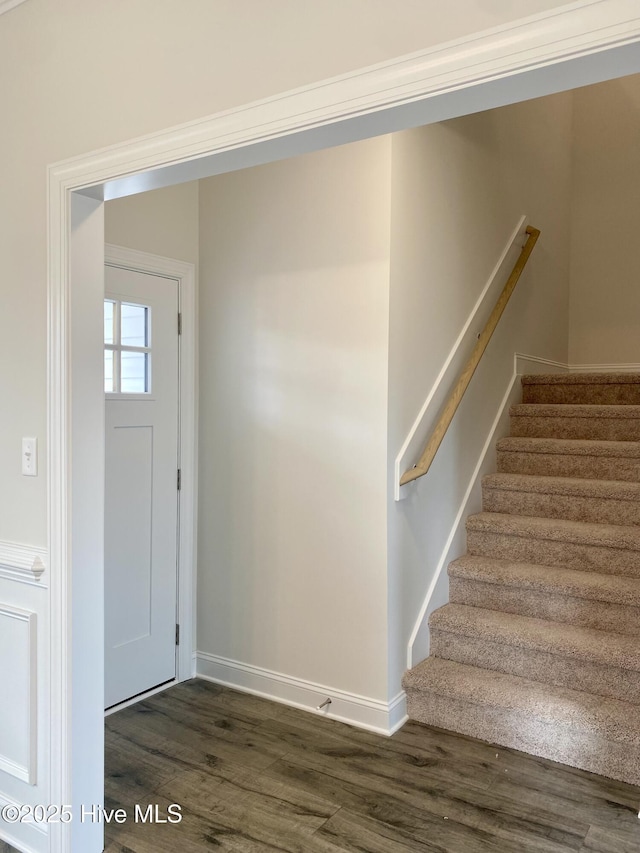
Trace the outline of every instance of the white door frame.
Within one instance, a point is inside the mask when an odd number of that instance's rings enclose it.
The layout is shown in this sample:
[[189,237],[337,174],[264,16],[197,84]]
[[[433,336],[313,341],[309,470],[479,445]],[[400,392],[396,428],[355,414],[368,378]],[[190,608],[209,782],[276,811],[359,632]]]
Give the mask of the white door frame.
[[[50,608],[50,803],[71,804],[78,815],[81,803],[101,803],[103,794],[102,741],[102,563],[104,469],[99,460],[103,445],[102,343],[100,335],[103,293],[103,200],[199,178],[379,134],[433,122],[640,71],[640,11],[636,0],[581,0],[567,6],[450,43],[152,135],[48,167],[48,290],[49,294],[48,417]],[[102,849],[102,825],[75,821],[71,824],[51,824],[49,834],[52,853],[96,853]]]
[[194,657],[195,653],[194,627],[195,623],[195,592],[197,580],[197,490],[198,486],[197,445],[197,294],[195,268],[193,264],[111,244],[105,244],[105,264],[177,280],[179,287],[179,310],[181,317],[181,333],[179,339],[179,463],[181,474],[181,488],[179,493],[178,594],[177,620],[180,626],[180,640],[176,661],[176,681],[180,682],[195,677]]

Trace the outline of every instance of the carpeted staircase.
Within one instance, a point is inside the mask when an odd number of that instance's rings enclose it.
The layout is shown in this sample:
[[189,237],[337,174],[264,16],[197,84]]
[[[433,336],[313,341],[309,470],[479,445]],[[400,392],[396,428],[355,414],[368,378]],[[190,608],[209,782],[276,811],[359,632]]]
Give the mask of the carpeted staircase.
[[449,565],[450,602],[430,616],[431,656],[405,675],[410,718],[640,785],[640,376],[633,374],[565,374],[522,377],[523,403],[511,408],[511,436],[497,443],[498,472],[483,480],[483,511],[467,520],[467,554]]

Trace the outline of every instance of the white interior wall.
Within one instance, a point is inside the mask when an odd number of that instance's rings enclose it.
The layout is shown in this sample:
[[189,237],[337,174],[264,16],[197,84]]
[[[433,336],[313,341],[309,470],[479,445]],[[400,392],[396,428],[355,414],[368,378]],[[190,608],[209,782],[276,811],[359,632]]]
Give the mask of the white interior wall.
[[638,320],[640,316],[640,259],[636,250],[640,196],[640,74],[574,91],[573,194],[572,213],[570,344],[570,360],[572,364],[640,364],[640,339],[638,335]]
[[199,246],[199,202],[198,197],[199,183],[194,181],[105,203],[105,242],[194,264],[197,270]]
[[200,505],[198,648],[200,652],[377,700],[386,700],[386,455],[390,176],[390,137],[382,137],[200,182]]
[[[513,371],[514,351],[567,361],[568,326],[571,94],[562,94],[397,134],[393,137],[392,220],[389,373],[389,547],[390,693],[396,689],[406,662],[406,645],[459,507]],[[408,488],[409,498],[393,503],[393,462],[432,385],[521,214],[543,232],[528,269],[519,284],[429,474]],[[446,571],[433,603],[446,601]],[[427,647],[417,649],[417,660],[426,655]]]
[[[0,315],[0,357],[4,412],[0,424],[0,539],[46,546],[46,477],[26,479],[20,475],[20,442],[23,435],[40,437],[40,471],[46,467],[46,169],[48,164],[275,94],[521,17],[523,10],[514,0],[495,0],[489,5],[465,0],[450,9],[433,0],[417,3],[413,0],[329,0],[301,5],[297,0],[220,0],[190,0],[187,15],[184,5],[166,0],[113,0],[29,0],[0,17],[0,77],[5,83],[0,94],[2,125],[11,130],[0,137],[0,157],[12,166],[5,170],[0,201],[0,254],[3,260],[2,311]],[[531,0],[527,14],[561,6],[557,0]]]
[[[202,653],[363,695],[388,698],[397,694],[409,632],[510,374],[514,349],[567,361],[567,312],[570,95],[562,95],[215,178],[201,183],[200,221],[203,279],[200,313],[201,359],[201,514],[198,648]],[[358,441],[358,454],[352,458],[354,435],[381,436],[380,409],[363,408],[361,397],[349,398],[349,380],[360,370],[371,390],[379,391],[387,371],[382,300],[365,328],[357,300],[371,301],[363,289],[362,265],[376,257],[377,298],[383,293],[385,244],[390,226],[392,239],[388,449],[389,466],[515,223],[522,212],[544,230],[532,270],[514,298],[527,320],[514,323],[510,312],[472,389],[464,409],[470,432],[457,421],[431,476],[414,487],[415,497],[398,505],[389,500],[389,573],[382,564],[381,481],[361,479],[381,447]],[[106,203],[107,241],[197,261],[198,188],[195,183]],[[379,687],[386,668],[378,645],[385,636],[383,608],[388,607],[391,666],[386,692]],[[377,357],[349,366],[347,337],[355,360],[374,343]],[[343,384],[333,388],[318,380],[326,369]],[[336,620],[332,598],[338,593],[346,611]],[[363,469],[344,489],[342,470]],[[330,612],[333,630],[324,636],[322,626]],[[368,589],[358,606],[358,589]]]

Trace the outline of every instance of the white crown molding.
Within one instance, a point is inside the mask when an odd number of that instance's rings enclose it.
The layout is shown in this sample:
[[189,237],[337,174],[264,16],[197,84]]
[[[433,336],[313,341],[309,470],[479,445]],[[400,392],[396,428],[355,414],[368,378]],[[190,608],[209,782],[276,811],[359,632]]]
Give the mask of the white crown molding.
[[0,15],[1,15],[9,11],[27,1],[25,0],[0,0]]
[[[266,142],[412,104],[423,105],[441,96],[473,87],[478,98],[477,86],[591,54],[640,42],[640,9],[636,0],[581,0],[570,4],[456,40],[184,124],[60,162],[50,167],[50,176],[67,189],[79,189],[116,180],[103,197],[111,198],[219,172],[211,162],[195,163],[199,159]],[[405,126],[440,120],[447,116],[429,113],[428,108],[405,118]],[[165,166],[170,176],[158,185],[143,174],[160,166]],[[365,136],[398,129],[383,125],[369,128]]]
[[[407,721],[406,706],[406,696],[403,690],[389,702],[380,701],[262,668],[204,652],[198,651],[196,655],[196,667],[197,677],[307,711],[314,714],[336,720],[387,736],[398,730]],[[326,710],[318,710],[318,705],[327,698],[331,698],[331,703]]]
[[16,581],[45,589],[47,588],[46,570],[48,562],[48,549],[8,542],[0,541],[0,578]]

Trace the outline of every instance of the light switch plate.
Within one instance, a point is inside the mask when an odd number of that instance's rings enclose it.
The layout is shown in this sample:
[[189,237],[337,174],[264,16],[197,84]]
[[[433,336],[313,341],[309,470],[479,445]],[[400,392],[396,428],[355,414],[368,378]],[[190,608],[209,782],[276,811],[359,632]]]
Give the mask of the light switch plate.
[[22,439],[22,474],[26,476],[37,476],[37,438],[26,437]]

